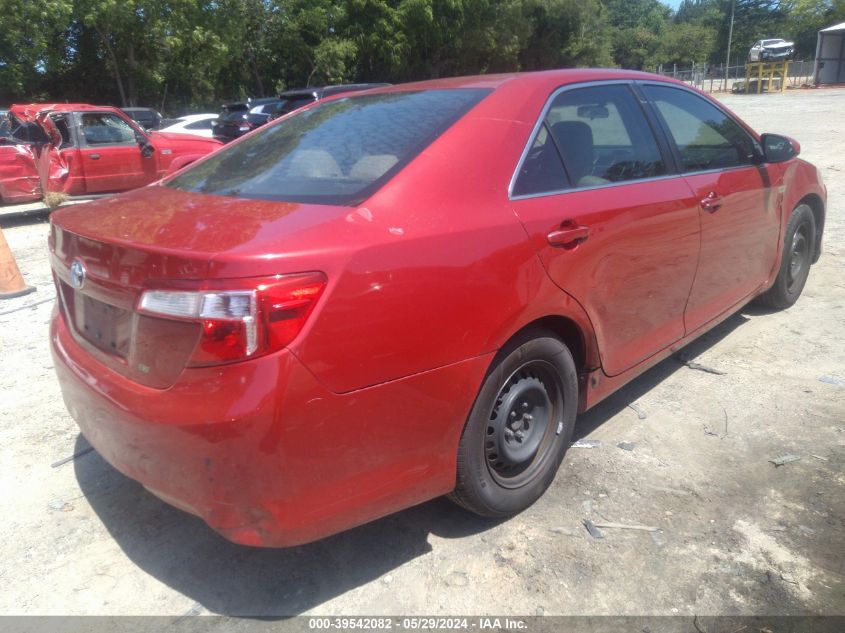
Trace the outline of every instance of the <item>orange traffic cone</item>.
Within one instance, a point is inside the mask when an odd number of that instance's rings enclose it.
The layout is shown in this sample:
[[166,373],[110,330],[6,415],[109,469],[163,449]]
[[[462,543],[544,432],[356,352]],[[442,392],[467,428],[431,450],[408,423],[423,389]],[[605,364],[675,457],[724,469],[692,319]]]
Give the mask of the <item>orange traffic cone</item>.
[[3,235],[2,229],[0,229],[0,300],[5,299],[22,296],[35,291],[36,288],[26,285],[18,267],[14,257]]

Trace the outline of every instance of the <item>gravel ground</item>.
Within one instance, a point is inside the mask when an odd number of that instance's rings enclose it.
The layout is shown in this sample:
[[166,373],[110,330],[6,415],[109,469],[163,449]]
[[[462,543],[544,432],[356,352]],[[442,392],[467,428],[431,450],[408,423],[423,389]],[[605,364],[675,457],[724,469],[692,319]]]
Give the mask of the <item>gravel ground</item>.
[[[53,293],[46,253],[47,224],[44,217],[4,221],[4,233],[28,282],[38,287],[38,293],[0,303],[0,518],[0,614],[468,614],[845,614],[845,475],[845,311],[844,250],[845,90],[827,90],[724,97],[727,104],[759,130],[786,133],[801,140],[804,157],[821,167],[830,193],[824,253],[796,307],[771,315],[751,306],[684,350],[682,356],[725,372],[723,376],[694,370],[671,357],[578,420],[577,436],[602,443],[596,448],[572,448],[550,491],[526,513],[505,522],[490,522],[471,517],[444,500],[437,500],[314,544],[286,550],[255,550],[228,544],[197,519],[165,505],[90,452],[54,469],[51,464],[88,447],[63,407],[48,351],[47,332]],[[659,527],[657,532],[607,528],[599,541],[584,530],[584,519]],[[768,460],[788,453],[801,458],[778,468]],[[633,451],[617,447],[620,442],[633,443]]]

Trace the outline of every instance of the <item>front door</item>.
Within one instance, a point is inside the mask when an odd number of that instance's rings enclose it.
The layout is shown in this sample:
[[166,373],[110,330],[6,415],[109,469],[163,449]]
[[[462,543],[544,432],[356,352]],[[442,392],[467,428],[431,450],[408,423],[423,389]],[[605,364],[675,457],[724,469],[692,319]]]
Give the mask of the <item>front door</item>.
[[586,309],[595,331],[605,372],[613,376],[623,372],[684,336],[683,313],[697,265],[699,244],[698,203],[683,178],[672,174],[667,164],[666,148],[662,149],[637,97],[628,83],[609,83],[596,86],[566,88],[554,96],[521,164],[511,192],[514,210],[525,226],[551,278]]
[[136,130],[125,120],[113,112],[83,112],[79,114],[82,144],[79,155],[82,163],[86,185],[86,192],[91,194],[124,191],[145,185],[156,179],[156,160],[153,155],[144,157],[136,139]]
[[679,162],[692,192],[700,205],[701,237],[701,258],[685,316],[686,330],[691,332],[743,301],[768,279],[777,255],[780,222],[767,168],[759,159],[760,152],[753,137],[729,115],[704,98],[682,88],[647,83],[641,88],[652,103],[676,148]]

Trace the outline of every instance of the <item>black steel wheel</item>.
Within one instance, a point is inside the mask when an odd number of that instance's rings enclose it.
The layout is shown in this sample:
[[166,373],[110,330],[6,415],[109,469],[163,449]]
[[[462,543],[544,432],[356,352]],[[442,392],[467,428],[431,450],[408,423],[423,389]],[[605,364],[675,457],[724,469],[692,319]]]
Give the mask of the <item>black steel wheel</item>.
[[815,218],[811,208],[804,203],[796,207],[791,216],[785,233],[781,266],[772,287],[759,297],[759,302],[771,308],[782,309],[790,307],[795,303],[801,294],[808,278],[814,255],[816,235]]
[[811,260],[811,246],[814,240],[811,234],[812,228],[809,222],[805,222],[797,226],[792,238],[788,253],[789,261],[787,272],[787,290],[792,293],[800,293],[807,278]]
[[555,368],[547,362],[534,360],[524,364],[508,378],[502,387],[491,411],[486,430],[485,449],[487,465],[493,479],[505,488],[515,488],[523,485],[540,471],[549,454],[556,427],[557,415],[563,408],[563,390],[560,377]]
[[450,496],[457,503],[482,516],[508,516],[522,511],[539,498],[552,482],[570,442],[576,414],[578,393],[576,368],[570,352],[561,341],[548,332],[536,330],[526,332],[516,338],[497,355],[482,386],[461,438],[458,451],[456,489]]

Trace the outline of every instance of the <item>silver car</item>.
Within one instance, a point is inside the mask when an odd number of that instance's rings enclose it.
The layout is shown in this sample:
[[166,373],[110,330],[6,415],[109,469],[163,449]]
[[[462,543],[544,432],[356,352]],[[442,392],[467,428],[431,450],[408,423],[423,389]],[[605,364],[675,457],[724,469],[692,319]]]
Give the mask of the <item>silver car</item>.
[[765,62],[784,61],[792,59],[794,52],[794,42],[786,41],[782,39],[766,39],[759,40],[750,48],[748,56],[748,62]]

